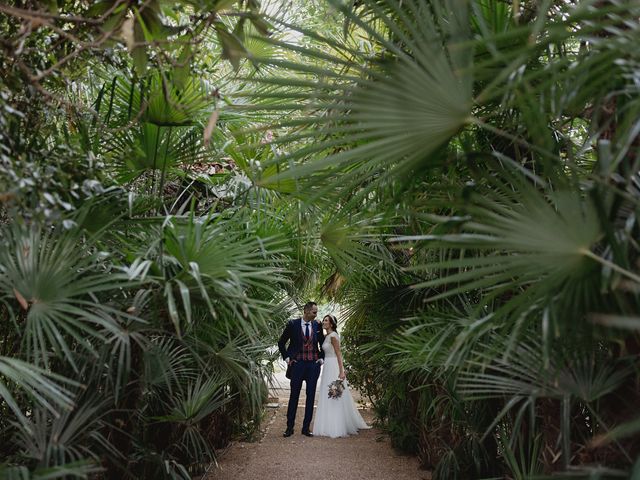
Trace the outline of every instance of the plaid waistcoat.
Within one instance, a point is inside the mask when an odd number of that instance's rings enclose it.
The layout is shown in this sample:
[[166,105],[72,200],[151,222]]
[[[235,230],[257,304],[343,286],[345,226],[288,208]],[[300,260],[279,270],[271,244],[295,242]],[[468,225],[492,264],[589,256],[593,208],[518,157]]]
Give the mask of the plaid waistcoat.
[[317,348],[315,348],[315,338],[316,340],[315,332],[312,325],[312,330],[309,337],[302,336],[302,348],[300,352],[296,355],[296,360],[309,361],[317,361],[319,358],[319,354]]

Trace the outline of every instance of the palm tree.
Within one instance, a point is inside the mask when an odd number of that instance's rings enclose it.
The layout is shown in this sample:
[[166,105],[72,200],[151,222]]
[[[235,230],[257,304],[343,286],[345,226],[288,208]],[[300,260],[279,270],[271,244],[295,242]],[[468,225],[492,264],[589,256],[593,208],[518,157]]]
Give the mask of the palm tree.
[[[263,62],[284,69],[282,77],[257,79],[256,105],[274,118],[270,126],[278,152],[261,183],[276,190],[282,182],[295,180],[298,195],[304,195],[353,227],[348,234],[335,222],[321,238],[327,251],[340,247],[333,257],[336,271],[326,290],[350,307],[348,339],[354,352],[352,378],[373,394],[379,413],[399,445],[417,437],[424,461],[433,465],[437,476],[462,478],[507,472],[520,478],[572,468],[600,476],[606,473],[589,465],[605,461],[613,469],[629,469],[638,456],[633,404],[639,397],[636,385],[638,288],[636,214],[638,210],[636,131],[637,86],[631,79],[637,65],[630,46],[638,39],[637,5],[627,2],[555,2],[510,5],[496,1],[385,2],[331,3],[345,21],[342,36],[298,29],[309,38],[308,44],[280,44],[295,60]],[[445,449],[433,441],[432,430],[450,440]]]
[[[281,217],[288,208],[277,197],[255,189],[242,169],[211,176],[198,174],[194,165],[232,154],[233,126],[248,122],[241,116],[220,114],[216,89],[184,67],[194,64],[187,54],[175,68],[156,68],[144,59],[141,50],[163,50],[154,44],[133,52],[134,75],[124,56],[125,70],[109,63],[94,67],[95,76],[66,92],[55,81],[46,84],[76,103],[66,112],[51,106],[44,115],[30,117],[39,127],[26,129],[26,119],[10,108],[12,99],[2,96],[2,138],[9,140],[3,153],[2,191],[8,191],[0,229],[0,323],[5,341],[0,342],[1,478],[147,478],[188,478],[205,468],[234,433],[256,430],[267,393],[265,383],[271,369],[268,347],[290,307],[291,278],[303,252],[301,241],[288,233]],[[149,27],[155,42],[170,33],[155,21],[170,22],[171,8],[160,11],[156,2],[139,15],[134,11],[134,30]],[[196,32],[208,42],[219,41],[211,55],[237,56],[228,49],[237,41],[226,20],[215,23],[215,32]],[[114,29],[126,21],[126,12],[120,9],[114,19],[102,18]],[[233,156],[241,167],[250,163],[240,152]],[[63,13],[84,14],[65,4]],[[252,25],[263,26],[262,19],[251,17]],[[88,65],[77,61],[73,66],[81,70]],[[229,76],[225,66],[219,77]]]
[[[365,390],[396,445],[417,452],[438,478],[532,477],[550,473],[599,477],[625,475],[638,465],[638,248],[637,79],[638,7],[634,2],[590,0],[505,3],[497,0],[365,1],[311,5],[321,19],[301,15],[299,25],[280,9],[258,17],[256,2],[227,16],[220,2],[179,2],[176,9],[158,2],[101,2],[70,26],[56,13],[26,38],[21,62],[3,62],[2,83],[13,96],[0,96],[1,156],[7,194],[0,230],[0,321],[5,339],[0,345],[3,478],[87,477],[102,465],[105,478],[188,478],[210,460],[231,431],[258,418],[269,367],[267,347],[292,301],[313,290],[341,302],[347,310],[346,339],[351,381]],[[35,67],[78,76],[90,65],[81,51],[58,66],[72,41],[109,37],[121,31],[129,51],[105,49],[96,75],[72,88],[63,75],[31,84]],[[65,95],[65,109],[33,103],[26,85]],[[54,45],[50,59],[42,53],[51,29],[74,28],[74,36]],[[6,32],[19,32],[21,10],[4,8]],[[236,166],[221,174],[201,175],[196,170],[211,161]],[[193,30],[186,28],[188,15],[193,14]],[[28,115],[13,112],[19,104]]]

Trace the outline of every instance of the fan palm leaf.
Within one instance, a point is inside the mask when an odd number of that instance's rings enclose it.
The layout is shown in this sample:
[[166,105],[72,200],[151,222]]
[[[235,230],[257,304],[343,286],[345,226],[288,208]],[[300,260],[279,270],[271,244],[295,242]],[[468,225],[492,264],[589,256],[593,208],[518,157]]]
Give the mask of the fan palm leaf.
[[74,394],[69,388],[61,385],[67,384],[71,387],[78,387],[78,383],[22,361],[16,358],[0,357],[0,376],[2,380],[0,384],[0,395],[22,424],[26,424],[27,420],[22,411],[20,406],[12,394],[7,380],[14,383],[27,393],[30,398],[34,399],[39,407],[48,409],[53,414],[58,415],[59,411],[71,409],[74,404]]
[[38,468],[33,471],[29,471],[29,469],[24,466],[15,467],[0,465],[0,477],[4,480],[51,480],[73,478],[85,479],[90,478],[90,475],[99,473],[103,469],[94,463],[89,461],[80,461],[52,467],[46,467]]
[[53,418],[44,410],[36,410],[26,424],[16,431],[14,441],[24,455],[36,463],[39,468],[62,466],[70,463],[83,462],[90,460],[97,464],[101,461],[95,450],[96,444],[113,454],[118,455],[116,450],[101,433],[104,421],[102,419],[108,411],[107,406],[111,400],[86,399],[75,408]]
[[230,399],[225,393],[225,383],[219,378],[204,378],[201,374],[195,382],[191,382],[171,398],[168,403],[169,413],[155,418],[156,421],[172,423],[181,427],[181,436],[175,440],[177,449],[186,453],[189,458],[214,458],[213,451],[198,425],[203,420],[217,410],[223,407]]
[[207,152],[203,145],[201,129],[197,128],[163,128],[151,123],[142,123],[138,126],[126,130],[107,139],[104,153],[108,163],[115,172],[119,181],[125,183],[138,177],[145,172],[171,171],[178,167],[203,161],[207,156]]
[[251,289],[268,290],[279,282],[286,282],[283,269],[274,260],[276,255],[287,252],[283,239],[276,238],[251,238],[239,229],[232,228],[227,222],[207,220],[203,221],[192,219],[187,224],[181,224],[176,222],[168,223],[165,229],[165,245],[168,254],[172,256],[180,270],[177,280],[187,282],[192,295],[197,295],[205,301],[214,317],[218,316],[215,305],[220,304],[240,318],[248,318],[251,311],[255,313],[265,309],[258,300],[251,301],[247,294]]
[[211,112],[213,103],[208,86],[203,81],[191,76],[185,84],[179,86],[168,76],[157,70],[139,82],[110,71],[103,71],[98,74],[105,80],[99,93],[96,106],[100,119],[96,121],[96,125],[102,128],[114,128],[131,126],[137,121],[148,123],[161,127],[182,127],[199,125]]
[[461,374],[459,388],[464,395],[475,398],[482,396],[506,395],[521,397],[532,396],[536,397],[559,398],[570,396],[591,403],[622,386],[632,373],[632,367],[626,362],[619,363],[614,360],[607,360],[599,357],[598,353],[586,352],[581,355],[577,353],[573,356],[561,353],[552,357],[547,367],[541,346],[538,341],[529,338],[517,345],[508,361],[502,358],[504,346],[500,339],[495,339],[495,352],[491,353],[492,347],[484,351],[477,351],[475,360],[471,360],[471,371]]
[[[576,4],[542,3],[535,23],[517,24],[518,11],[507,6],[498,10],[498,2],[465,2],[441,1],[425,3],[388,1],[382,2],[361,2],[364,13],[336,4],[350,27],[349,32],[363,38],[375,47],[367,52],[346,40],[324,36],[303,28],[296,29],[307,37],[307,42],[278,42],[278,46],[292,55],[290,60],[264,63],[280,67],[288,76],[255,79],[254,106],[237,105],[242,109],[263,111],[275,120],[267,127],[277,133],[271,144],[279,147],[274,174],[262,178],[259,184],[275,187],[286,179],[296,179],[297,189],[314,198],[336,198],[354,190],[361,200],[382,185],[398,180],[402,186],[413,171],[441,165],[444,157],[431,155],[468,125],[467,131],[480,127],[508,144],[514,142],[533,153],[546,169],[565,161],[558,153],[558,139],[570,146],[574,140],[562,117],[590,108],[590,103],[607,95],[611,85],[595,69],[618,68],[638,32],[632,21],[637,10],[626,2],[612,4],[610,9],[592,9],[593,1]],[[592,39],[602,25],[627,21],[629,26],[607,37],[607,42],[593,41],[593,49],[573,48]],[[500,123],[504,117],[523,123],[516,136],[506,131]],[[570,86],[575,92],[570,97],[559,95]],[[579,141],[575,152],[582,152],[588,143]],[[316,184],[330,182],[331,189],[317,189]],[[607,47],[612,40],[619,49]],[[586,79],[576,84],[575,78]]]
[[[94,152],[105,156],[109,165],[113,167],[122,183],[127,182],[147,171],[166,171],[181,165],[202,161],[207,154],[203,133],[204,126],[215,106],[209,87],[194,77],[190,77],[184,82],[179,82],[158,71],[139,82],[113,74],[113,78],[107,78],[99,93],[96,108],[99,118],[92,120],[92,139],[86,139],[93,147]],[[103,72],[102,77],[108,77],[111,72]]]
[[15,226],[6,232],[0,256],[0,293],[5,304],[10,302],[19,307],[11,310],[15,318],[20,317],[21,326],[14,325],[24,332],[24,340],[28,356],[38,364],[48,365],[51,349],[75,367],[73,351],[76,345],[94,353],[93,341],[104,341],[112,334],[117,334],[120,328],[114,316],[121,312],[106,304],[95,301],[95,295],[130,285],[125,276],[117,274],[105,275],[98,254],[91,251],[76,232],[71,231],[54,233],[43,231],[37,227],[29,228]]
[[[201,318],[228,326],[229,331],[234,331],[237,324],[250,333],[261,331],[273,306],[271,300],[288,281],[287,277],[290,248],[287,239],[279,234],[269,237],[270,229],[260,229],[264,219],[254,223],[240,213],[233,215],[230,211],[222,215],[211,215],[205,218],[192,215],[185,217],[169,217],[159,226],[156,219],[149,223],[149,228],[138,230],[129,242],[134,246],[131,255],[139,259],[127,269],[129,278],[135,281],[147,281],[159,286],[164,299],[157,317],[157,322],[170,321],[178,336],[189,332]],[[202,308],[206,309],[208,315],[202,315]]]
[[[610,262],[595,253],[604,233],[593,201],[576,190],[561,190],[546,194],[524,180],[509,176],[508,184],[492,184],[492,188],[470,198],[469,204],[463,207],[470,217],[458,227],[459,233],[397,237],[397,241],[414,241],[423,246],[444,248],[444,259],[424,265],[415,265],[412,269],[429,272],[430,279],[416,284],[415,288],[436,289],[445,286],[444,290],[432,294],[430,299],[435,300],[473,290],[485,293],[485,303],[510,291],[511,299],[502,307],[504,313],[520,312],[539,302],[539,309],[562,288],[565,296],[557,301],[568,309],[570,305],[589,305],[589,296],[597,289],[598,273],[603,266],[611,267]],[[635,275],[619,266],[613,266],[624,276]],[[444,221],[456,223],[452,217],[445,217]],[[522,296],[526,296],[526,302],[520,303]],[[473,255],[466,252],[478,252]]]
[[165,389],[171,394],[185,382],[190,381],[195,381],[198,377],[198,369],[193,357],[186,346],[179,343],[170,338],[161,338],[152,343],[146,351],[144,358],[145,362],[144,381],[147,388],[152,389],[156,388]]
[[[397,18],[380,16],[386,27],[401,39],[401,47],[386,38],[384,31],[379,32],[363,22],[348,9],[337,6],[361,32],[387,48],[390,60],[379,63],[349,48],[321,37],[329,51],[339,47],[340,53],[328,53],[320,48],[287,45],[289,50],[297,52],[310,63],[282,62],[278,66],[299,72],[301,79],[265,79],[271,86],[284,85],[258,97],[282,98],[282,104],[264,110],[295,112],[295,117],[277,123],[274,127],[293,127],[293,132],[279,138],[273,143],[290,145],[288,152],[283,152],[277,160],[281,171],[271,179],[264,179],[264,185],[288,178],[299,178],[317,172],[319,176],[328,167],[340,165],[346,168],[340,179],[346,190],[365,179],[375,178],[376,174],[395,168],[405,172],[445,142],[468,121],[471,105],[471,79],[468,68],[470,57],[464,47],[450,51],[442,47],[442,38],[436,33],[441,29],[446,37],[462,40],[468,35],[465,4],[445,1],[445,8],[454,18],[439,25],[429,8],[412,4],[415,9],[409,16],[396,9]],[[293,145],[305,138],[316,139],[313,145],[295,149]],[[352,69],[348,72],[314,65],[314,61]],[[327,158],[298,164],[302,160],[319,154]],[[288,98],[300,98],[302,102],[289,102]],[[300,87],[291,93],[290,84]],[[301,130],[306,125],[312,126],[312,130]],[[363,63],[371,67],[358,67]]]
[[[201,324],[195,334],[196,341],[191,340],[192,348],[199,352],[203,368],[225,380],[236,395],[235,401],[240,402],[246,407],[249,418],[255,418],[262,410],[265,397],[265,379],[268,374],[272,357],[270,350],[272,342],[247,335],[243,333],[227,332],[224,328]],[[276,329],[281,323],[274,319],[271,323]]]

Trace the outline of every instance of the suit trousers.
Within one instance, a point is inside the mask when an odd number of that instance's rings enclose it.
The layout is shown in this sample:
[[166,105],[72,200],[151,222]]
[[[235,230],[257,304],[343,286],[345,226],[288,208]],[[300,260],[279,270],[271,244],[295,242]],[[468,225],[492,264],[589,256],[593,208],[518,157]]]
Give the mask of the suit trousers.
[[291,377],[290,388],[291,388],[287,413],[287,429],[293,429],[295,424],[295,420],[302,383],[306,382],[306,396],[305,411],[302,429],[304,431],[308,431],[312,420],[315,396],[316,385],[320,374],[321,366],[317,361],[301,361],[295,361],[291,368]]

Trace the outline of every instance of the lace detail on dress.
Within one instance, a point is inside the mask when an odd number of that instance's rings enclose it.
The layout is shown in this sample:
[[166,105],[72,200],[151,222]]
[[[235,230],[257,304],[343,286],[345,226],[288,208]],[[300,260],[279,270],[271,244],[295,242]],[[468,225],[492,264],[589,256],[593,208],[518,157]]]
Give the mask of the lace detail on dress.
[[332,343],[330,339],[336,337],[339,345],[340,343],[340,338],[336,332],[332,332],[332,333],[326,336],[322,346],[323,350],[325,354],[325,358],[328,357],[337,357]]

